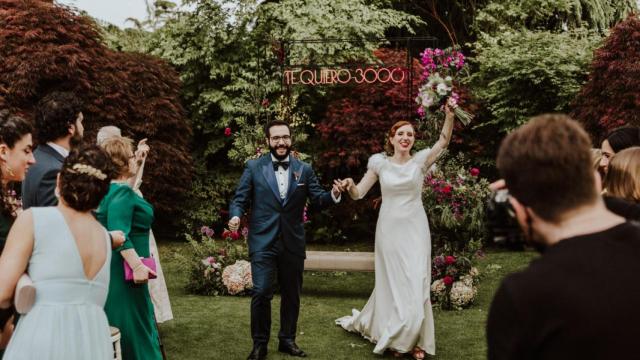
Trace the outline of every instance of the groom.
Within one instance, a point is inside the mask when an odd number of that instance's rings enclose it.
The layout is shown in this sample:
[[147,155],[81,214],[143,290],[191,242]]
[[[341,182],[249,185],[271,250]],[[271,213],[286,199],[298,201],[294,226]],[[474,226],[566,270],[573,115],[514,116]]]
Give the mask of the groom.
[[253,283],[251,310],[251,333],[253,341],[253,349],[247,360],[266,359],[271,325],[271,301],[273,297],[273,280],[276,275],[281,293],[279,345],[278,351],[295,356],[306,357],[305,353],[295,343],[296,327],[300,305],[300,294],[302,284],[305,254],[305,237],[303,225],[303,211],[308,197],[314,206],[319,207],[340,202],[341,189],[334,185],[331,193],[322,189],[315,174],[310,165],[301,161],[290,155],[292,140],[289,125],[282,121],[272,121],[265,128],[270,154],[248,161],[230,206],[230,214],[229,229],[236,232],[240,223],[240,218],[251,203],[251,217],[249,223],[249,237],[248,241]]

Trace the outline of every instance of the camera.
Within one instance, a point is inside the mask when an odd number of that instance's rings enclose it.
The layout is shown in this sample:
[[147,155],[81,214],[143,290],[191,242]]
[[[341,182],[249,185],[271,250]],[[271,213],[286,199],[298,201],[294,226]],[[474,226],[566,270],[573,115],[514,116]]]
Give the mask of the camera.
[[516,249],[523,250],[525,243],[524,235],[517,221],[514,210],[509,200],[509,193],[507,189],[503,189],[493,192],[487,203],[486,209],[487,223],[490,237],[494,243],[502,245],[512,249]]

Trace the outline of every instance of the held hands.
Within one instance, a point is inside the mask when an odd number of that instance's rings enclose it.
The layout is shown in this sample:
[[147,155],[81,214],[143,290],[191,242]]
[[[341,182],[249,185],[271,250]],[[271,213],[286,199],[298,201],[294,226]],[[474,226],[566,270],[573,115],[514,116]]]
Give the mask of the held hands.
[[340,179],[334,180],[333,189],[334,194],[336,197],[341,193],[345,192],[346,191],[350,191],[355,185],[355,184],[352,178],[347,178],[345,179]]
[[155,276],[157,275],[153,270],[149,268],[141,262],[133,269],[133,279],[135,284],[144,284],[148,282],[150,275],[150,274]]

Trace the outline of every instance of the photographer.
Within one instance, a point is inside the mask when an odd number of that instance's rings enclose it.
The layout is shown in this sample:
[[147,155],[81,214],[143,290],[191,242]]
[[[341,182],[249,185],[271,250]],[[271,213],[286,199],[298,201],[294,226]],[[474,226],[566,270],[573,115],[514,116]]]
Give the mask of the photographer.
[[590,139],[579,124],[564,115],[543,115],[534,118],[508,136],[501,145],[497,161],[497,165],[510,193],[509,201],[527,241],[543,254],[526,269],[506,277],[494,297],[487,324],[488,359],[600,359],[627,358],[635,353],[640,321],[640,289],[635,285],[640,268],[640,226],[608,211],[596,189],[594,172],[591,166]]

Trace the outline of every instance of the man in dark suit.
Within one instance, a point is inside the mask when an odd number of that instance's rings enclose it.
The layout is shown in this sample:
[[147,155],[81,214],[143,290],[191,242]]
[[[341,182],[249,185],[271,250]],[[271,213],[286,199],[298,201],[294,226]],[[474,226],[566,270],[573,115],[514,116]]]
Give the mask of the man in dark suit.
[[266,358],[271,324],[271,300],[273,296],[273,280],[276,272],[281,293],[279,351],[295,356],[306,357],[305,353],[295,343],[296,329],[299,311],[305,254],[305,237],[303,225],[303,210],[308,198],[316,208],[340,202],[341,189],[334,185],[332,192],[327,192],[322,189],[315,174],[310,165],[301,161],[290,155],[292,139],[288,124],[281,121],[273,121],[264,128],[270,153],[257,159],[248,161],[230,206],[229,230],[237,231],[241,217],[251,204],[251,214],[248,243],[251,262],[253,286],[251,308],[251,333],[254,345],[248,360]]
[[640,289],[637,284],[640,267],[640,226],[608,211],[597,188],[592,163],[590,138],[578,123],[563,114],[539,115],[508,135],[501,145],[497,160],[497,165],[509,191],[509,201],[527,240],[543,253],[524,270],[507,276],[495,294],[487,322],[488,360],[567,359],[617,359],[636,358],[640,319]]
[[56,179],[64,161],[72,147],[80,143],[82,139],[84,129],[83,124],[83,115],[81,111],[81,105],[74,94],[67,92],[52,92],[40,100],[37,105],[35,121],[36,139],[39,145],[34,152],[36,161],[35,165],[31,166],[22,185],[22,200],[24,209],[34,206],[53,206],[57,204],[57,199],[55,195]]

